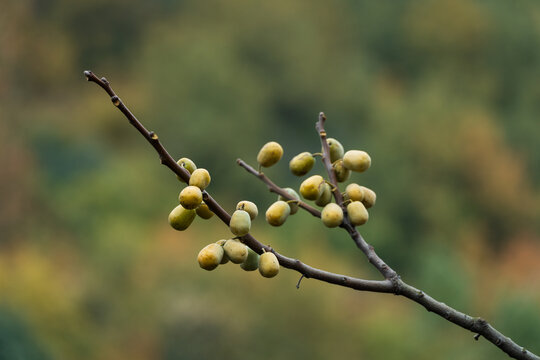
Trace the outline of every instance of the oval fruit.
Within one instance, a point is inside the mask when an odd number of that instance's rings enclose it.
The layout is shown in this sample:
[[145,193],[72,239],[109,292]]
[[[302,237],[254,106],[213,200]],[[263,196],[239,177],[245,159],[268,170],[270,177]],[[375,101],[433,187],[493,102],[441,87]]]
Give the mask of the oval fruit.
[[276,276],[279,272],[279,263],[275,254],[269,252],[265,252],[260,256],[259,263],[259,270],[260,274],[264,277],[269,278]]
[[289,166],[290,170],[294,175],[298,176],[302,176],[308,173],[313,167],[315,163],[315,160],[312,154],[308,152],[302,152],[291,159]]
[[237,210],[242,210],[246,211],[249,215],[251,220],[253,220],[257,217],[258,213],[258,209],[255,203],[246,200],[238,202],[238,203],[236,207]]
[[197,206],[196,213],[199,217],[200,217],[204,219],[210,219],[214,214],[204,202],[202,202],[198,208]]
[[223,247],[218,244],[214,243],[208,245],[201,250],[198,255],[197,259],[200,266],[202,268],[209,271],[215,269],[222,261],[224,253]]
[[371,159],[369,155],[365,151],[355,150],[349,150],[344,154],[343,159],[343,163],[346,168],[353,171],[360,172],[364,172],[370,167],[371,163]]
[[257,158],[257,162],[263,167],[269,167],[277,163],[281,158],[283,154],[283,149],[279,143],[271,141],[265,144],[261,149],[258,154]]
[[333,138],[329,138],[325,141],[327,141],[329,147],[330,153],[330,162],[333,163],[344,156],[344,149],[341,143],[335,139]]
[[278,226],[282,225],[290,214],[291,210],[289,205],[285,201],[279,200],[271,205],[267,210],[265,216],[266,214],[266,220],[270,225],[274,226]]
[[344,166],[343,162],[344,161],[340,159],[333,164],[333,169],[336,176],[336,180],[339,182],[345,182],[350,176],[351,171]]
[[363,187],[355,183],[350,183],[352,184],[347,185],[345,192],[346,198],[352,201],[362,201],[364,198],[364,194],[362,189]]
[[251,225],[251,219],[249,213],[244,210],[236,210],[231,217],[229,226],[232,233],[237,236],[243,236],[249,233]]
[[[294,214],[298,211],[299,207],[298,203],[293,202],[289,202],[288,203],[289,199],[279,195],[277,200],[281,200],[287,202],[290,208],[290,215]],[[300,200],[300,198],[297,192],[291,188],[286,188],[282,189],[285,190],[292,198],[296,200]]]
[[364,196],[362,202],[365,206],[367,208],[369,208],[375,205],[376,201],[376,193],[372,190],[366,187],[362,187],[362,191]]
[[248,248],[248,254],[247,258],[240,266],[243,270],[248,271],[253,271],[258,269],[259,265],[259,260],[260,256],[254,251],[250,248]]
[[[225,252],[224,253],[222,259],[220,263],[221,264],[226,264],[229,260],[229,259]],[[227,240],[225,239],[221,239],[216,242],[216,244],[220,245],[222,248],[224,244],[225,244]]]
[[321,195],[323,189],[321,185],[325,180],[319,175],[313,175],[302,182],[300,188],[300,192],[303,197],[308,200],[314,200],[318,199]]
[[354,201],[347,205],[347,210],[350,221],[353,226],[357,226],[365,224],[369,220],[369,215],[367,210],[363,203],[358,201]]
[[195,170],[194,171],[191,175],[189,182],[189,185],[198,187],[200,190],[204,190],[210,183],[211,182],[211,178],[209,173],[206,169],[200,168]]
[[194,210],[186,209],[181,205],[176,206],[170,213],[168,219],[170,225],[175,229],[181,231],[187,229],[194,219],[196,214]]
[[332,193],[331,186],[327,183],[325,182],[322,186],[323,190],[320,196],[315,202],[316,205],[324,207],[325,206],[331,202],[332,198]]
[[[191,174],[193,173],[193,171],[197,169],[197,168],[194,162],[188,158],[184,158],[186,157],[179,159],[177,162],[177,164],[184,168]],[[177,175],[178,180],[184,182],[184,181],[181,177]]]
[[248,247],[239,241],[231,239],[232,240],[227,240],[223,246],[223,250],[224,250],[226,255],[230,261],[236,264],[240,264],[246,261],[248,254]]
[[186,187],[180,192],[179,199],[180,203],[184,208],[189,209],[196,209],[201,204],[202,200],[202,192],[198,187],[190,185]]
[[343,220],[343,212],[340,206],[334,203],[328,203],[323,209],[321,213],[321,219],[324,225],[331,228],[339,226]]

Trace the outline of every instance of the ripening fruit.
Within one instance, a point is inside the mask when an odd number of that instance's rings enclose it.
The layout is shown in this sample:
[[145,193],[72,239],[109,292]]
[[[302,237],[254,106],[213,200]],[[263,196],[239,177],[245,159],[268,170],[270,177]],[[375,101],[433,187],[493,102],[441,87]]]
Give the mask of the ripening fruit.
[[257,217],[258,213],[258,209],[255,203],[246,200],[238,202],[238,203],[236,207],[237,210],[242,210],[246,211],[249,215],[251,220],[253,220]]
[[347,209],[348,215],[352,225],[356,226],[365,224],[369,219],[369,215],[367,210],[363,203],[358,201],[354,201],[347,205]]
[[364,172],[370,167],[371,163],[371,158],[366,152],[358,150],[349,150],[344,154],[343,161],[344,166],[348,169],[353,171],[360,172]]
[[258,154],[257,158],[257,162],[263,167],[269,167],[277,163],[281,158],[283,154],[283,149],[279,143],[271,141],[265,144],[261,149]]
[[[221,264],[225,264],[230,261],[229,260],[229,259],[225,252],[224,253],[222,259],[220,263]],[[215,243],[221,246],[222,248],[224,244],[225,244],[227,240],[224,239],[216,241],[218,242]]]
[[194,219],[196,214],[194,210],[186,209],[181,205],[176,206],[170,213],[168,219],[170,225],[175,229],[181,231],[187,229]]
[[279,263],[276,256],[271,252],[265,252],[260,256],[259,263],[259,270],[260,274],[264,277],[269,278],[276,276],[279,272]]
[[345,192],[346,198],[352,201],[362,201],[364,198],[364,193],[362,189],[363,187],[355,183],[352,183],[346,186]]
[[223,246],[223,250],[224,250],[226,255],[230,261],[236,264],[240,264],[246,261],[248,254],[248,247],[244,244],[239,241],[231,239],[232,240],[227,240]]
[[344,156],[344,149],[340,142],[333,138],[329,138],[326,140],[329,146],[330,154],[330,162],[333,163]]
[[265,216],[266,214],[266,220],[270,225],[274,226],[278,226],[282,225],[290,214],[291,210],[289,204],[282,200],[278,200],[271,205],[267,210]]
[[302,176],[308,173],[313,167],[315,163],[315,160],[312,154],[308,152],[302,152],[291,159],[290,164],[289,162],[289,167],[292,173],[297,176]]
[[324,183],[324,179],[319,175],[313,175],[302,182],[300,188],[300,192],[303,197],[308,200],[315,200],[319,198],[323,190],[322,184]]
[[323,190],[320,196],[315,202],[316,205],[323,207],[330,203],[332,199],[332,193],[331,186],[327,183],[325,182],[322,186]]
[[223,247],[220,244],[212,243],[203,248],[199,253],[197,259],[200,266],[202,268],[209,271],[214,269],[221,263],[224,253]]
[[[290,216],[294,214],[298,211],[299,207],[300,206],[296,203],[292,202],[288,202],[289,199],[282,197],[284,196],[279,195],[277,200],[281,200],[289,203],[288,204],[290,208]],[[291,188],[286,188],[282,189],[284,190],[292,197],[297,200],[301,199],[300,198],[297,192]]]
[[249,213],[244,210],[236,210],[231,217],[229,226],[232,233],[237,236],[243,236],[249,233],[251,225],[251,219]]
[[194,170],[194,171],[191,175],[189,182],[189,185],[198,187],[200,190],[204,190],[210,183],[211,179],[209,172],[206,169],[201,168]]
[[375,205],[376,201],[376,193],[372,190],[366,187],[362,187],[362,191],[364,196],[362,202],[365,206],[367,208],[369,208]]
[[323,209],[321,213],[321,219],[324,225],[331,228],[339,226],[343,220],[343,212],[340,206],[334,203],[328,203]]
[[344,161],[340,159],[333,164],[333,169],[336,176],[336,180],[339,182],[344,182],[349,178],[351,171],[344,166],[343,162]]
[[248,253],[247,258],[240,266],[243,270],[248,271],[253,271],[258,269],[259,265],[259,260],[260,256],[254,251],[250,248],[248,248]]
[[196,213],[199,217],[200,217],[204,219],[210,219],[214,214],[204,202],[202,202],[198,208],[197,206]]
[[202,192],[198,187],[189,185],[180,192],[179,199],[180,203],[184,208],[189,209],[196,209],[201,204],[202,200]]
[[[190,174],[192,174],[194,170],[198,169],[197,168],[194,162],[188,158],[182,158],[177,161],[178,165],[185,168]],[[177,177],[180,181],[184,182],[182,178],[181,177],[177,175]]]

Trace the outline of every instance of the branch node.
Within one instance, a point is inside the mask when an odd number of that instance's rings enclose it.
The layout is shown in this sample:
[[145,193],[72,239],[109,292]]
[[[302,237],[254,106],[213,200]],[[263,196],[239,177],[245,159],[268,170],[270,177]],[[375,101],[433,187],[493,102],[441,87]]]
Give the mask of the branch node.
[[115,95],[111,97],[111,100],[113,104],[117,107],[120,105],[120,101],[121,102],[119,97]]
[[89,70],[87,70],[83,72],[85,76],[87,79],[87,81],[90,81],[90,76],[91,78],[92,72]]
[[474,335],[474,340],[477,341],[478,341],[481,335],[481,334],[478,333]]
[[150,131],[150,133],[149,134],[151,139],[154,140],[158,140],[158,136],[157,135],[154,131]]

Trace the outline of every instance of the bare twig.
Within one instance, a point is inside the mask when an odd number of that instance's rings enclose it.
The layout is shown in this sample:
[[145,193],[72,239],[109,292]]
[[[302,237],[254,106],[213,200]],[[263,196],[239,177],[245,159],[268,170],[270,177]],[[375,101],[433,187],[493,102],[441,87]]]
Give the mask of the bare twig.
[[[271,251],[276,255],[281,266],[297,271],[303,275],[299,281],[298,286],[302,277],[317,279],[329,283],[351,288],[357,290],[402,295],[423,306],[429,311],[433,312],[448,320],[485,338],[515,359],[540,360],[538,356],[521,347],[492,327],[488,322],[481,318],[474,318],[458,311],[441,302],[437,301],[423,292],[403,282],[396,273],[375,254],[373,247],[367,244],[350,223],[343,226],[355,241],[357,245],[366,255],[371,263],[385,276],[385,280],[378,281],[355,278],[329,272],[311,267],[296,259],[289,258],[276,252],[270,247],[262,244],[249,234],[240,238],[244,243],[259,254],[265,251]],[[159,155],[161,162],[188,183],[190,175],[188,171],[180,166],[176,162],[161,144],[156,134],[146,129],[136,118],[115,93],[105,78],[99,78],[89,70],[84,72],[88,81],[95,82],[107,92],[114,104],[153,147]],[[208,206],[227,226],[230,220],[230,215],[212,198],[208,192],[203,191],[203,199]],[[285,197],[290,198],[287,193],[281,193],[282,189],[273,184],[267,177],[257,171],[251,171],[252,167],[242,165],[241,159],[238,163],[262,180],[274,191]],[[321,139],[324,151],[323,159],[328,159],[328,147],[326,143],[326,133],[324,129],[325,115],[321,113],[317,126]],[[339,204],[343,206],[343,199],[339,190],[335,190],[334,195]],[[304,203],[303,208],[318,217],[317,210]],[[329,160],[324,160],[328,170]]]

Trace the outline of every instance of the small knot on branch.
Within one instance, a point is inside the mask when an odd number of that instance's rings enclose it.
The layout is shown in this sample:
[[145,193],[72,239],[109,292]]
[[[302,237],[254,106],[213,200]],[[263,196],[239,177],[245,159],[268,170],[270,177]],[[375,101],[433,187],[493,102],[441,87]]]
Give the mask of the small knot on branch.
[[152,130],[149,134],[151,139],[154,140],[158,140],[158,138],[157,134],[153,131]]
[[87,81],[90,81],[90,77],[93,75],[92,71],[88,70],[87,70],[83,72],[85,76],[87,79]]
[[115,95],[111,97],[111,100],[113,104],[117,107],[120,105],[120,98],[117,96]]
[[481,335],[481,334],[478,333],[474,335],[474,340],[477,341],[478,341]]

